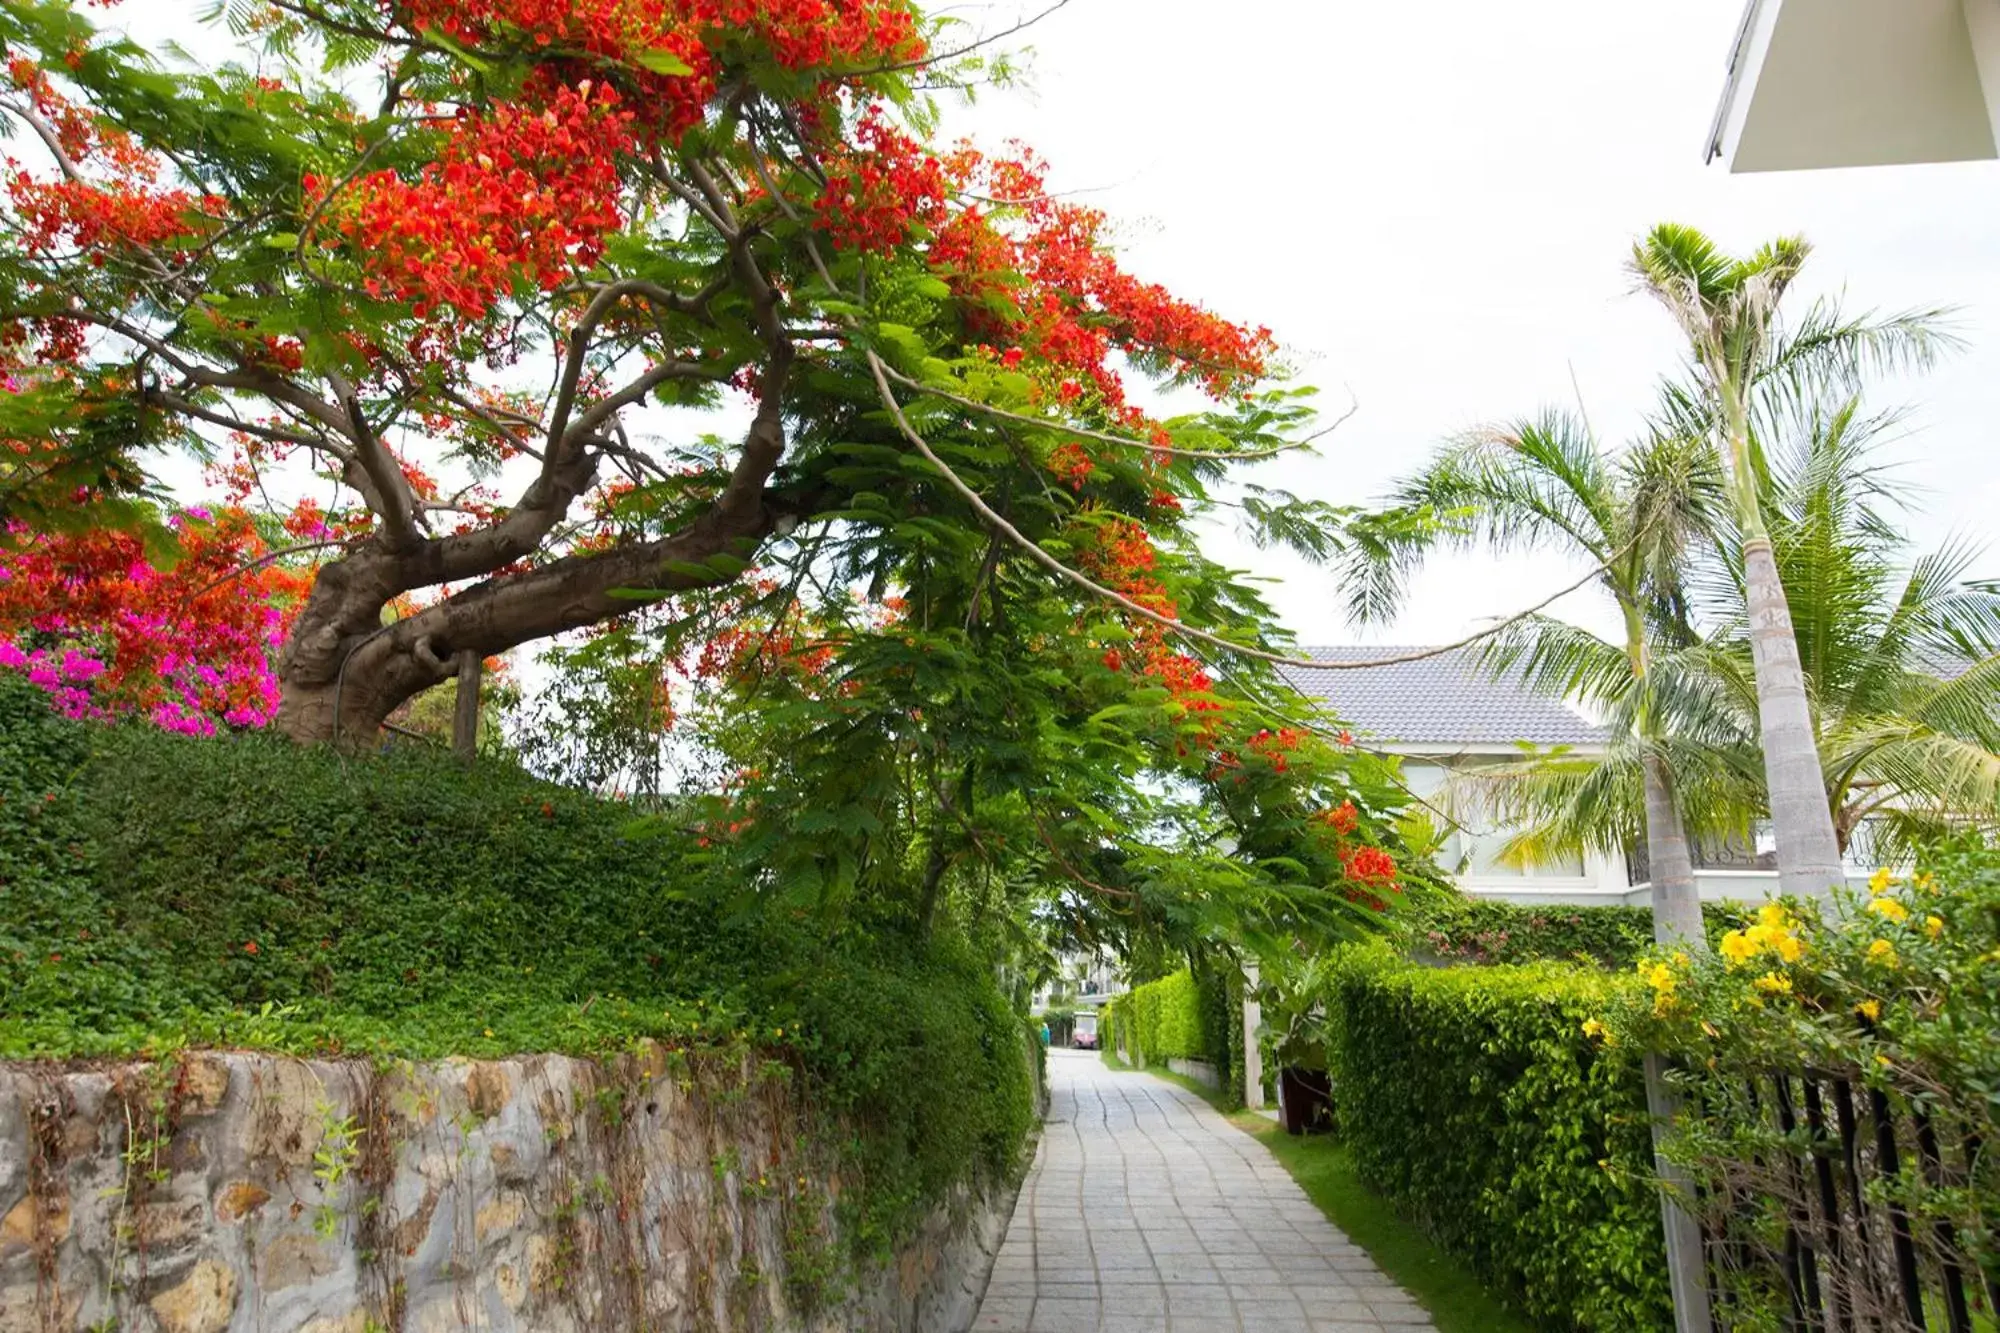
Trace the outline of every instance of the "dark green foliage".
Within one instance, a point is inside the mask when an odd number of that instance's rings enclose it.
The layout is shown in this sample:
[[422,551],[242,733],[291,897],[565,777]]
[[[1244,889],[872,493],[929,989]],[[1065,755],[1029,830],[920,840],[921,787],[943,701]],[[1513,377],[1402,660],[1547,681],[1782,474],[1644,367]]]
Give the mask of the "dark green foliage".
[[[1615,968],[1628,968],[1654,943],[1651,909],[1633,906],[1528,906],[1457,896],[1413,905],[1403,918],[1412,949],[1450,960],[1487,964],[1515,964],[1542,961],[1589,961]],[[1711,943],[1743,921],[1746,909],[1734,904],[1704,904],[1703,913]]]
[[39,690],[0,678],[0,1059],[114,1056],[205,1043],[312,1053],[433,1055],[615,1051],[644,1036],[687,1047],[755,1051],[801,1068],[810,1106],[857,1133],[839,1148],[863,1186],[843,1196],[854,1241],[877,1251],[957,1180],[1011,1168],[1032,1114],[1032,1068],[1017,1016],[980,964],[948,937],[923,945],[855,920],[829,939],[799,920],[726,915],[727,887],[704,880],[699,849],[676,833],[633,838],[624,808],[489,764],[469,774],[441,755],[404,750],[358,760],[260,735],[194,740],[143,727],[76,724],[52,716]]
[[1104,1009],[1100,1027],[1106,1051],[1125,1049],[1139,1062],[1159,1064],[1174,1058],[1206,1061],[1225,1079],[1221,1092],[1227,1105],[1239,1106],[1243,1103],[1244,1065],[1242,1042],[1242,985],[1240,976],[1226,958],[1211,958],[1114,998]]
[[1340,1133],[1361,1176],[1542,1325],[1552,1329],[1639,1330],[1669,1327],[1669,1310],[1641,1071],[1635,1058],[1587,1039],[1581,1025],[1602,1012],[1614,980],[1593,970],[1562,966],[1428,968],[1403,962],[1384,946],[1359,946],[1341,952],[1326,990],[1329,1059]]

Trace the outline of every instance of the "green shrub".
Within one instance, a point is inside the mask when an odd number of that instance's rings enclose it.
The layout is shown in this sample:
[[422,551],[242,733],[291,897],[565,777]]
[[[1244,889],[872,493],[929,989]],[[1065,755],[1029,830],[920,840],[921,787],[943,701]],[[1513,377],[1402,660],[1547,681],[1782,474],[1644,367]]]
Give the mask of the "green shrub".
[[1658,1206],[1651,1182],[1650,1138],[1640,1065],[1622,1049],[1605,1050],[1585,1036],[1582,1024],[1602,1012],[1611,990],[1627,983],[1596,970],[1546,963],[1520,967],[1432,968],[1409,964],[1379,943],[1339,951],[1325,992],[1328,1058],[1339,1130],[1361,1175],[1534,1318],[1552,1328],[1638,1330],[1670,1324]]
[[1171,1058],[1210,1059],[1203,1027],[1203,1017],[1198,988],[1190,969],[1183,970],[1135,988],[1114,1001],[1123,1039],[1138,1060],[1147,1063],[1162,1063]]
[[[1517,964],[1541,961],[1589,961],[1612,968],[1629,968],[1654,943],[1651,909],[1632,906],[1530,906],[1472,898],[1461,894],[1417,904],[1399,918],[1411,948],[1443,959],[1480,964]],[[1711,942],[1743,921],[1747,909],[1735,904],[1704,904],[1704,917]]]
[[492,763],[468,773],[445,755],[409,749],[355,759],[261,735],[190,739],[135,725],[78,724],[55,717],[37,689],[0,677],[0,1059],[115,1057],[203,1044],[260,1047],[310,1054],[495,1056],[524,1051],[606,1052],[647,1037],[690,1048],[751,1052],[796,1066],[810,1107],[838,1113],[854,1131],[832,1144],[862,1186],[842,1193],[853,1241],[879,1253],[952,1184],[978,1173],[1011,1171],[1033,1112],[1033,1067],[1018,1015],[971,952],[950,939],[919,948],[902,932],[855,923],[830,939],[797,921],[741,911],[741,886],[713,882],[699,847],[677,836],[635,837],[625,808]]
[[[1969,841],[1930,850],[1912,877],[1879,871],[1865,893],[1837,888],[1828,900],[1774,901],[1709,956],[1670,954],[1650,960],[1607,1012],[1607,1041],[1666,1053],[1690,1109],[1668,1149],[1699,1188],[1692,1204],[1729,1259],[1714,1276],[1738,1329],[1789,1327],[1791,1264],[1796,1263],[1795,1229],[1818,1251],[1818,1280],[1848,1311],[1867,1311],[1882,1298],[1877,1276],[1900,1266],[1881,1213],[1900,1209],[1903,1245],[1921,1284],[1941,1310],[1945,1270],[1954,1264],[1965,1274],[1973,1327],[1989,1328],[2000,1286],[2000,1156],[1988,1147],[2000,1139],[2000,852]],[[1825,1215],[1854,1208],[1837,1200],[1830,1211],[1819,1175],[1829,1164],[1874,1210],[1875,1222],[1844,1247],[1824,1242]],[[1900,1141],[1898,1169],[1891,1172],[1881,1152],[1842,1153],[1839,1121],[1848,1115],[1861,1144]]]

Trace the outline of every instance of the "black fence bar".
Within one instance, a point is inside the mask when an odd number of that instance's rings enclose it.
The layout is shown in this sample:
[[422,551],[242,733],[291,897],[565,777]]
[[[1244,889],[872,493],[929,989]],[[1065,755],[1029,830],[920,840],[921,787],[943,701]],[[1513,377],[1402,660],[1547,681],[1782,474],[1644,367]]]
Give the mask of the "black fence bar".
[[[1803,1081],[1803,1101],[1811,1142],[1812,1164],[1820,1214],[1822,1242],[1834,1276],[1842,1272],[1845,1253],[1837,1188],[1834,1179],[1824,1106],[1817,1075],[1808,1072]],[[1849,1312],[1849,1300],[1837,1281],[1830,1281],[1825,1288],[1832,1329],[1839,1333],[1852,1333],[1854,1322]]]
[[1745,1085],[1741,1109],[1761,1135],[1699,1195],[1714,1323],[1724,1333],[1775,1301],[1783,1328],[1801,1333],[1972,1333],[1992,1329],[2000,1308],[2000,1270],[1965,1251],[1967,1233],[1930,1211],[1912,1217],[1909,1192],[1920,1180],[1929,1191],[1964,1191],[1981,1177],[1983,1144],[1968,1128],[1912,1097],[1907,1100],[1838,1073],[1809,1069],[1770,1073]]

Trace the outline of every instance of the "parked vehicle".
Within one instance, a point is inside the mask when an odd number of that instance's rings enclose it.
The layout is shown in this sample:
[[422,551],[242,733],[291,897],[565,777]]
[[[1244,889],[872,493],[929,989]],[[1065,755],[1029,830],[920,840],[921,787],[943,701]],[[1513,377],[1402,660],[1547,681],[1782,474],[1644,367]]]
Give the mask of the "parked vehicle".
[[1100,1048],[1096,1013],[1080,1013],[1075,1016],[1070,1044],[1072,1048],[1096,1050]]

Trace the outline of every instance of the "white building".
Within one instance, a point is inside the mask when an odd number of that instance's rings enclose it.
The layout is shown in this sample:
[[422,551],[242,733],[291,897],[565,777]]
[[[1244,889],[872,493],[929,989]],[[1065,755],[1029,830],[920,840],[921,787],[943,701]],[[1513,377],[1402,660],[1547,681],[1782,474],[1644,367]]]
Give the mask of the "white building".
[[[1604,753],[1605,732],[1559,702],[1481,671],[1471,653],[1455,651],[1420,660],[1364,670],[1284,670],[1298,690],[1320,701],[1369,748],[1402,757],[1404,778],[1413,794],[1426,800],[1438,794],[1453,769],[1524,756],[1524,746],[1583,754]],[[1648,905],[1650,891],[1622,849],[1598,849],[1566,862],[1522,868],[1500,862],[1497,853],[1515,830],[1488,824],[1458,808],[1458,827],[1452,829],[1436,859],[1468,894],[1526,904]],[[1697,882],[1704,899],[1756,900],[1775,894],[1778,880],[1768,838],[1757,848],[1717,849],[1697,855]],[[1420,650],[1394,647],[1325,647],[1304,649],[1304,655],[1324,661],[1374,660]]]
[[2000,0],[1750,0],[1731,55],[1726,86],[1709,135],[1708,159],[1721,158],[1736,172],[1993,159],[2000,140]]

